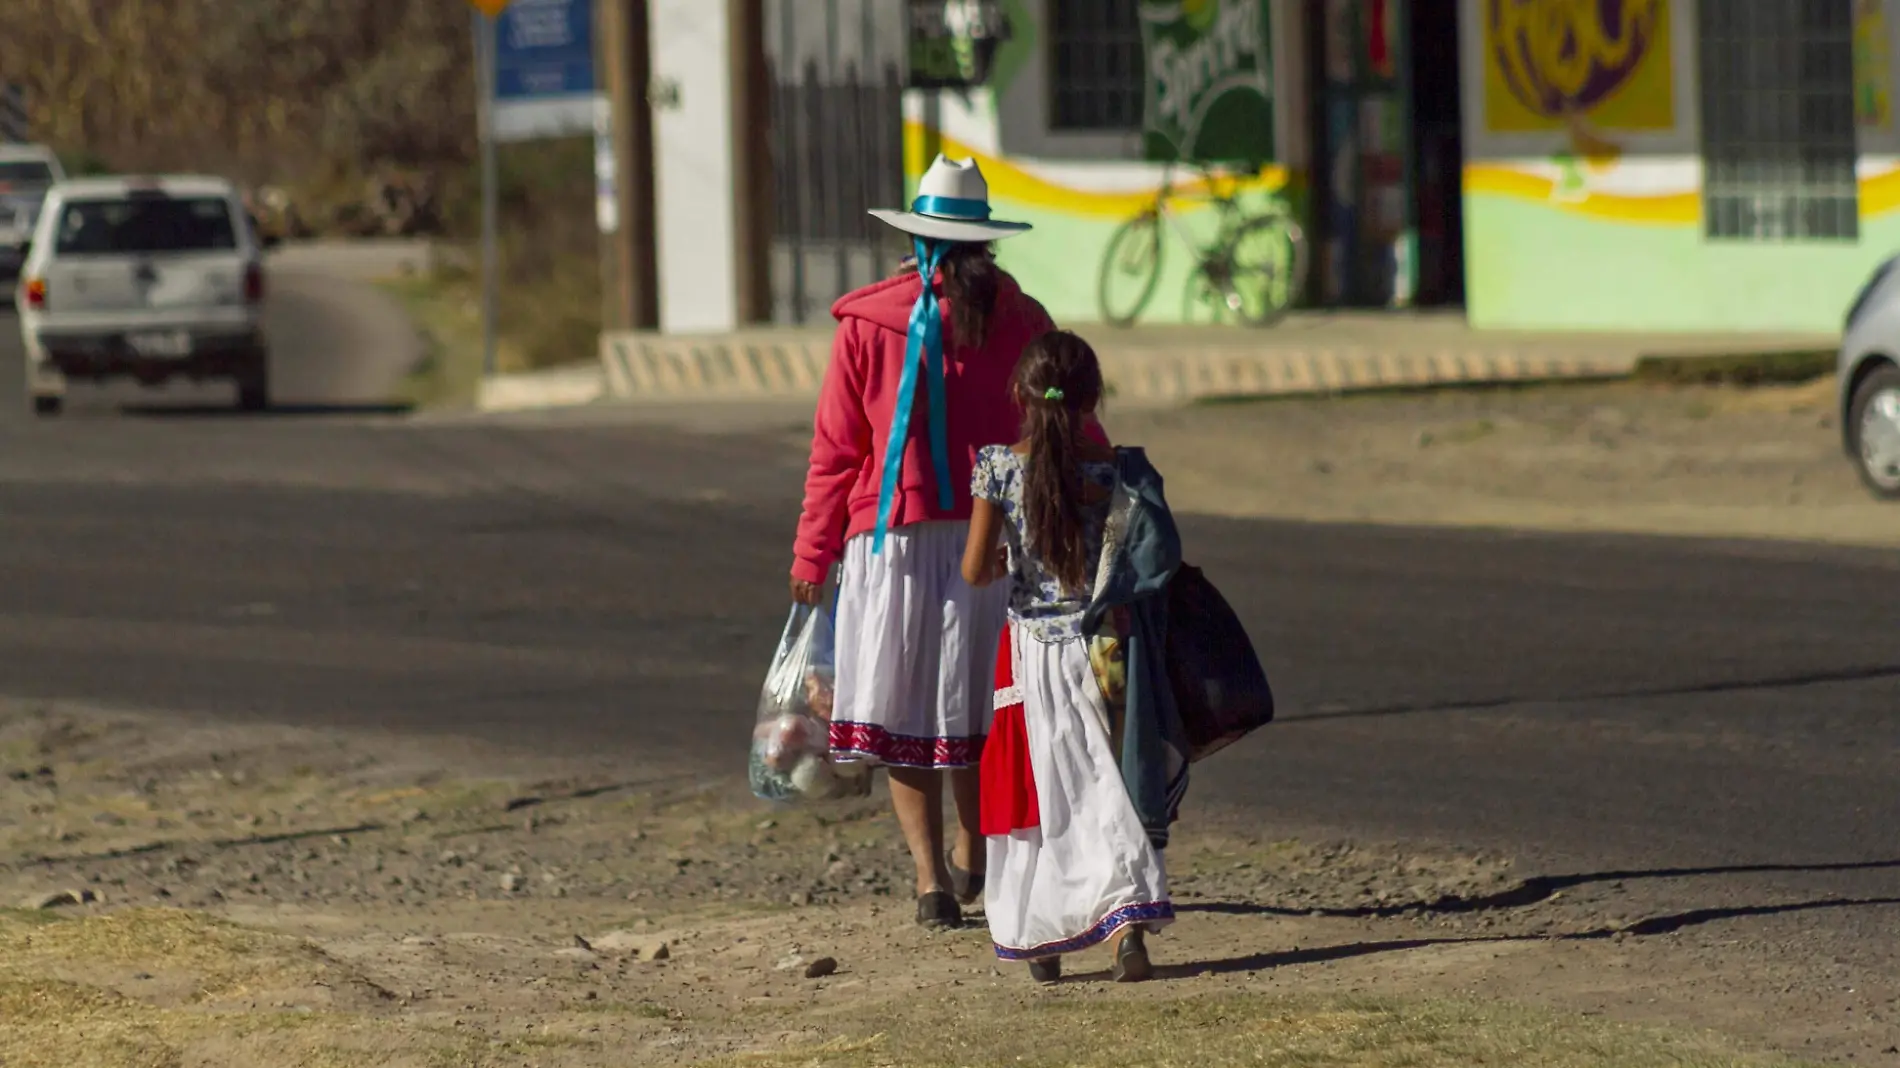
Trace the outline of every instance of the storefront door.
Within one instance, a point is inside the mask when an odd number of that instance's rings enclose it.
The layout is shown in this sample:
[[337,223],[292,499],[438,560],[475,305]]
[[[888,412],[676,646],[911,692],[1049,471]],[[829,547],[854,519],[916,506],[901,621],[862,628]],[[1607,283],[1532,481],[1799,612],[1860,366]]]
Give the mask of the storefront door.
[[1319,232],[1319,293],[1323,303],[1335,306],[1408,306],[1416,289],[1416,237],[1413,201],[1409,95],[1406,90],[1407,57],[1406,6],[1398,0],[1324,0],[1314,33],[1316,129],[1315,209]]

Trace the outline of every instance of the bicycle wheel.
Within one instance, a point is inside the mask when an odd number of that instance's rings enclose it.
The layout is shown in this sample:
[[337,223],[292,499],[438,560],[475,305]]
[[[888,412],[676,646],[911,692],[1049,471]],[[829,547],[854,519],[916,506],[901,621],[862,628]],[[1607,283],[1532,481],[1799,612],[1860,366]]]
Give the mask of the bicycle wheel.
[[1303,232],[1296,221],[1284,216],[1274,215],[1252,218],[1234,230],[1222,249],[1222,269],[1211,274],[1211,281],[1229,311],[1249,326],[1263,326],[1273,324],[1301,299],[1307,255]]
[[1161,274],[1162,234],[1158,213],[1148,212],[1134,218],[1122,225],[1110,239],[1100,269],[1098,297],[1101,314],[1106,322],[1117,327],[1130,327],[1145,308],[1157,285]]

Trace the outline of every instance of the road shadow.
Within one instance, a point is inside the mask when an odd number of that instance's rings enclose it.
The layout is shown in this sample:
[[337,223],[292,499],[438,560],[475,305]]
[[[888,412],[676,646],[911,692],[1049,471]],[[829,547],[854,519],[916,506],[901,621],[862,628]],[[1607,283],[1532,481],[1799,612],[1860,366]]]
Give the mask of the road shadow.
[[[1259,952],[1209,960],[1156,964],[1154,978],[1165,981],[1340,961],[1388,953],[1406,952],[1444,946],[1497,945],[1602,941],[1620,937],[1635,938],[1663,936],[1713,922],[1849,908],[1900,907],[1900,897],[1828,898],[1770,905],[1694,909],[1642,919],[1625,924],[1599,926],[1575,931],[1520,935],[1490,935],[1364,940],[1328,945]],[[1064,982],[1109,982],[1113,978],[1106,968],[1064,976]],[[1248,912],[1239,908],[1200,909],[1190,906],[1176,911]]]
[[404,416],[412,413],[416,406],[407,402],[382,402],[378,403],[318,403],[273,405],[262,411],[245,411],[230,405],[202,404],[125,404],[118,407],[120,413],[127,416],[156,419],[191,419],[214,418],[248,419],[320,418],[379,416],[388,417]]
[[1434,899],[1362,906],[1306,908],[1246,902],[1220,902],[1177,904],[1176,911],[1182,913],[1197,912],[1234,915],[1302,916],[1350,919],[1380,919],[1429,914],[1450,915],[1521,908],[1544,902],[1564,890],[1591,884],[1718,876],[1787,873],[1816,874],[1900,869],[1900,858],[1886,860],[1800,864],[1778,863],[1611,871],[1530,877],[1503,889],[1482,895],[1446,894]]
[[1507,696],[1422,703],[1407,703],[1363,708],[1297,712],[1276,717],[1276,725],[1283,725],[1351,719],[1365,719],[1448,712],[1484,711],[1524,704],[1560,705],[1691,696],[1706,696],[1742,692],[1788,689],[1822,685],[1900,679],[1900,665],[1884,665],[1787,674],[1749,679],[1688,683],[1676,685],[1574,694]]

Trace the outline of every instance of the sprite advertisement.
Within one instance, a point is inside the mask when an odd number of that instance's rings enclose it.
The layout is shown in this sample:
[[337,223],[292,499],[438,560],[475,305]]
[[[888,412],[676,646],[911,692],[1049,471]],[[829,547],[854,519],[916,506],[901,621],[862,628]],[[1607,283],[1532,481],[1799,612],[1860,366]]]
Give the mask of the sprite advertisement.
[[1145,154],[1151,159],[1257,164],[1274,161],[1273,75],[1268,0],[1141,0],[1140,13],[1147,69],[1145,76]]

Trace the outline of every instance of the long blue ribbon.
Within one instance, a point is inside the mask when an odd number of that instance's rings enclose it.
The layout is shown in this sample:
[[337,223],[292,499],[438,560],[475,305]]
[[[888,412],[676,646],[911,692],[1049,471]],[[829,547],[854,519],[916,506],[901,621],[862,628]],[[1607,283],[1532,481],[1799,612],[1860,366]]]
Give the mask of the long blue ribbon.
[[917,269],[922,282],[920,295],[913,307],[908,326],[906,354],[886,452],[873,545],[874,554],[882,552],[896,498],[908,441],[920,365],[928,375],[929,435],[940,510],[949,511],[954,503],[949,470],[944,360],[940,304],[934,290],[934,274],[949,243],[913,238]]

